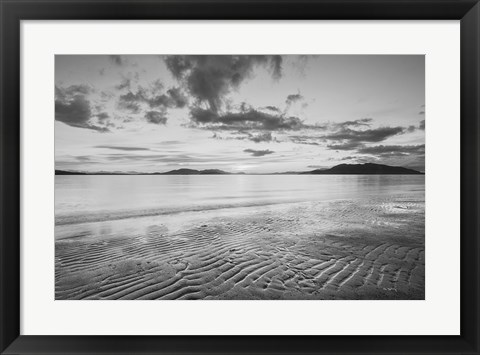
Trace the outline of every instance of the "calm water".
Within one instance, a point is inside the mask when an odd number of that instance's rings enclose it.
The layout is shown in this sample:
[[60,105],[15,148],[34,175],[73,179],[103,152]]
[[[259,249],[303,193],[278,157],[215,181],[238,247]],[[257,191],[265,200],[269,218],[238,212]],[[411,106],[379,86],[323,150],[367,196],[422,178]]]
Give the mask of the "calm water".
[[61,224],[122,218],[128,215],[149,215],[201,210],[212,210],[230,207],[252,206],[307,201],[322,201],[338,199],[354,199],[397,194],[413,194],[424,195],[424,175],[252,175],[185,175],[179,176],[167,175],[165,176],[55,176],[55,205],[56,223]]

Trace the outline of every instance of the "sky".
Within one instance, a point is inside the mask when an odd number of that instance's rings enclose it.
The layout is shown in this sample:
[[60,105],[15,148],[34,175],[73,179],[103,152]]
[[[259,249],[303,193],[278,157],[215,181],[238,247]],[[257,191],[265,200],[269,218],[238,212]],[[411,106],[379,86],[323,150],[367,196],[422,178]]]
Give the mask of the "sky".
[[228,172],[267,173],[321,169],[341,164],[375,163],[406,167],[424,171],[425,161],[425,66],[424,55],[317,55],[311,56],[279,55],[55,55],[55,169],[91,172],[163,172],[180,168],[199,169],[220,169]]

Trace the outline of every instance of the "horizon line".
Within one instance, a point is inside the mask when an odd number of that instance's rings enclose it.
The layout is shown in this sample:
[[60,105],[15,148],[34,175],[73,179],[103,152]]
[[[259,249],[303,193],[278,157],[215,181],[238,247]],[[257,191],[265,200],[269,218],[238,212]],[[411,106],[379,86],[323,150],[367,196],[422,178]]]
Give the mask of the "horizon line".
[[[183,170],[201,172],[216,171],[220,173],[204,174],[205,175],[293,175],[318,171],[326,171],[341,165],[352,166],[377,165],[392,168],[398,168],[407,169],[418,173],[425,174],[425,171],[408,167],[387,165],[385,164],[369,163],[349,164],[346,163],[342,164],[338,164],[333,166],[308,170],[297,170],[265,173],[245,172],[230,172],[220,169],[213,168],[209,169],[177,168],[179,169],[166,170],[162,172],[158,171],[152,172],[142,172],[134,171],[130,172],[126,171],[96,171],[92,172],[88,171],[55,169],[55,175],[57,171],[74,174],[95,175],[165,175],[174,172]],[[362,173],[365,175],[378,175],[380,174]],[[169,174],[172,175],[186,175],[185,174],[178,174]],[[344,173],[336,175],[346,175]],[[382,175],[388,175],[387,173]]]

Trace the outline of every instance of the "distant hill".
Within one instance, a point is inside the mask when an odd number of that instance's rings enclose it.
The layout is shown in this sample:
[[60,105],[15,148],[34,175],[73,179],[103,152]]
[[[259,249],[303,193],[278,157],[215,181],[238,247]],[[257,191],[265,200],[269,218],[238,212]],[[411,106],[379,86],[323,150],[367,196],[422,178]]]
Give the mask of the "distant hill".
[[335,175],[344,175],[353,174],[351,175],[374,174],[378,175],[385,174],[403,174],[407,175],[420,174],[424,173],[415,170],[402,167],[384,165],[380,164],[368,163],[363,164],[341,164],[333,167],[329,169],[319,169],[307,172],[300,173],[302,174],[312,174]]
[[55,175],[219,175],[230,174],[230,173],[217,169],[212,169],[200,170],[190,169],[182,168],[184,169],[179,169],[165,172],[161,173],[160,172],[150,173],[125,172],[102,172],[104,171],[96,172],[89,172],[89,173],[73,171],[55,170]]
[[81,172],[68,171],[60,170],[55,170],[55,175],[86,175],[85,173]]
[[155,173],[155,175],[217,175],[230,174],[230,173],[217,169],[212,169],[200,170],[181,168],[183,169],[179,169],[166,172],[162,173]]

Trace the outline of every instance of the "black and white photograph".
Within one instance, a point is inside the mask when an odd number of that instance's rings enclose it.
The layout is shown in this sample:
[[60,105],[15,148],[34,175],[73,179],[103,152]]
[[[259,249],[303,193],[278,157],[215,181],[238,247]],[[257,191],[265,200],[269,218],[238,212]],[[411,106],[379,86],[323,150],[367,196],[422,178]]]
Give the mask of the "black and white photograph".
[[164,54],[132,55],[55,55],[55,300],[425,300],[425,57],[421,55],[246,55],[186,55]]

